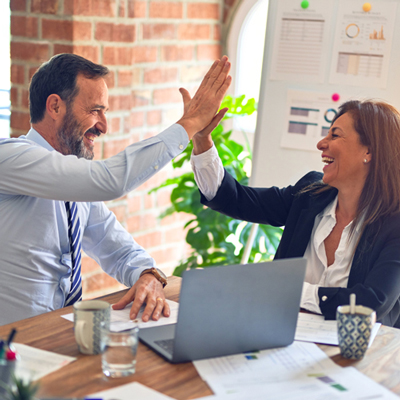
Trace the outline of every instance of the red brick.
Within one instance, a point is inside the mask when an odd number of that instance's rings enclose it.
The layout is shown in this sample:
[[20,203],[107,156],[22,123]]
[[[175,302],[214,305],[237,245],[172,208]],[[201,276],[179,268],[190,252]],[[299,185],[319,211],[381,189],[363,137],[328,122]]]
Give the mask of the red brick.
[[218,20],[220,16],[219,8],[219,4],[213,3],[187,3],[187,17],[194,19],[213,19]]
[[146,17],[146,14],[147,2],[144,1],[128,0],[128,17],[131,18],[142,18]]
[[182,227],[175,228],[171,228],[164,232],[163,239],[163,244],[167,244],[180,242],[185,241],[186,236],[187,232],[185,230],[182,225]]
[[167,2],[150,2],[150,18],[183,18],[183,3]]
[[81,45],[72,45],[54,44],[54,54],[67,53],[71,53],[79,55],[92,61],[92,62],[99,63],[100,58],[100,54],[99,47],[95,46]]
[[95,36],[96,40],[104,41],[127,42],[135,42],[135,25],[117,24],[100,22],[96,24],[96,31]]
[[185,66],[181,68],[181,82],[185,83],[188,82],[197,82],[201,81],[209,69],[210,66],[211,66],[211,62],[210,65],[205,66],[200,65],[190,66]]
[[169,248],[160,250],[154,251],[151,252],[151,256],[155,259],[157,265],[164,263],[167,263],[173,261],[176,263],[180,260],[181,255],[180,254],[180,249],[176,246],[170,246]]
[[152,213],[148,212],[146,213],[141,213],[140,215],[136,215],[129,218],[128,217],[127,224],[127,228],[128,232],[135,234],[135,232],[138,232],[146,230],[153,228],[157,226],[157,216]]
[[148,125],[152,126],[161,124],[162,120],[162,114],[161,110],[152,110],[147,112],[147,116],[146,120]]
[[131,65],[133,57],[133,51],[132,47],[105,47],[103,54],[103,65]]
[[110,89],[115,87],[115,72],[113,71],[109,71],[109,73],[104,77],[106,84],[109,90]]
[[12,111],[11,114],[10,123],[10,127],[14,129],[26,131],[27,132],[30,128],[30,119],[29,112],[23,113],[25,112]]
[[169,206],[171,205],[171,201],[170,198],[172,189],[168,188],[167,188],[157,191],[157,206],[160,207],[164,207]]
[[131,128],[134,128],[139,127],[144,125],[144,112],[140,111],[141,112],[132,112],[130,115],[130,124]]
[[44,39],[69,40],[92,40],[92,24],[89,22],[74,21],[64,20],[56,20],[44,19],[42,22],[42,35]]
[[126,148],[130,143],[130,139],[126,138],[122,139],[117,139],[106,141],[103,144],[103,155],[104,159],[106,159],[114,155],[115,155]]
[[101,140],[96,140],[94,144],[94,159],[99,160],[101,160],[103,157],[103,141]]
[[21,106],[26,109],[29,109],[29,91],[26,89],[22,89],[21,94]]
[[19,90],[15,87],[11,87],[10,92],[10,102],[15,106],[20,106],[20,104],[18,98],[19,94]]
[[137,212],[141,210],[141,196],[139,195],[135,195],[137,196],[129,197],[128,200],[128,207],[129,213],[133,213]]
[[214,60],[222,56],[222,49],[221,45],[217,44],[214,45],[210,44],[199,44],[197,50],[197,56],[198,60]]
[[116,0],[64,0],[64,14],[68,15],[91,16],[116,17]]
[[143,39],[148,40],[161,39],[159,40],[176,39],[176,29],[174,24],[163,24],[143,24],[142,28],[143,30]]
[[109,96],[109,107],[111,111],[129,110],[131,107],[131,96],[129,95],[113,95]]
[[23,65],[13,64],[12,63],[10,72],[11,74],[10,79],[11,77],[11,83],[20,84],[24,84],[25,82],[25,68]]
[[126,10],[125,3],[120,2],[122,3],[119,4],[118,15],[118,16],[123,18],[124,17],[126,16]]
[[154,208],[155,206],[155,204],[154,197],[150,194],[151,195],[147,194],[149,195],[144,196],[144,209],[148,210]]
[[220,25],[216,25],[215,24],[214,29],[213,39],[217,41],[221,41],[222,39],[221,27]]
[[139,47],[134,47],[132,50],[132,62],[135,63],[139,63],[156,62],[157,60],[157,51],[158,51],[157,47],[153,46],[154,47],[148,46],[137,46]]
[[111,118],[109,124],[109,134],[111,134],[120,133],[121,121],[120,117],[115,117],[117,118]]
[[118,86],[121,87],[130,87],[132,84],[133,72],[130,70],[122,70],[118,71]]
[[91,258],[87,256],[83,256],[82,259],[82,273],[83,275],[97,271],[101,272],[102,270],[98,263]]
[[108,205],[108,207],[114,214],[119,222],[124,222],[127,216],[127,205],[112,205],[114,206]]
[[152,232],[144,235],[134,235],[134,238],[137,242],[139,244],[146,249],[159,246],[162,244],[162,233],[157,231],[156,232]]
[[10,45],[11,51],[11,60],[17,60],[36,61],[43,62],[49,60],[49,48],[48,44],[38,43],[31,43],[17,42],[13,41]]
[[160,83],[173,82],[177,80],[178,78],[178,69],[176,68],[157,68],[155,69],[151,69],[145,70],[144,75],[144,81],[145,83],[156,84]]
[[25,0],[10,0],[10,10],[13,11],[26,11],[27,5],[27,1]]
[[178,28],[178,39],[181,40],[199,40],[210,39],[210,25],[201,24],[195,25],[197,24],[181,24]]
[[102,271],[97,274],[92,275],[84,278],[82,282],[83,291],[88,293],[106,288],[110,288],[114,286],[120,286],[120,284],[113,278]]
[[27,17],[11,15],[11,19],[10,26],[11,31],[11,35],[28,37],[33,38],[37,38],[38,34],[38,19],[35,17]]
[[194,47],[195,46],[188,46],[190,45],[185,46],[170,45],[166,46],[164,46],[161,50],[162,54],[161,59],[162,57],[162,61],[189,61],[193,59]]
[[56,14],[58,10],[59,2],[59,0],[31,0],[31,12],[35,13],[48,14]]
[[151,95],[150,91],[132,91],[131,96],[132,100],[132,104],[131,102],[132,107],[139,107],[148,105],[150,102]]

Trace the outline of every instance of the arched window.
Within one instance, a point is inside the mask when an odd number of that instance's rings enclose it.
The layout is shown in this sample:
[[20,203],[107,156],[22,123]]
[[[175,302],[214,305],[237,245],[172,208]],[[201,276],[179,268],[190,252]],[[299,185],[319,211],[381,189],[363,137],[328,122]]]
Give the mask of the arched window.
[[[268,8],[268,0],[242,0],[232,20],[227,39],[227,46],[228,54],[232,62],[232,75],[234,78],[232,91],[234,96],[246,95],[246,98],[254,98],[258,101],[259,96],[265,37]],[[234,123],[234,128],[240,130],[244,130],[248,135],[251,144],[253,141],[253,136],[255,129],[257,116],[253,114],[252,116],[238,118]]]

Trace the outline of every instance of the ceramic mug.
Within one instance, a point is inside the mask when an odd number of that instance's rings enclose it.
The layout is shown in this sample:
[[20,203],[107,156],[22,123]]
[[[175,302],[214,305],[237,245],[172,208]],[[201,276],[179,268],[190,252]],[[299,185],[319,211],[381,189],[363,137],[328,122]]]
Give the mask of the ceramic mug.
[[336,316],[338,331],[338,339],[341,353],[344,358],[359,360],[363,358],[368,348],[372,329],[376,321],[376,312],[370,308],[359,305],[355,306],[353,315],[350,312],[350,305],[338,306]]
[[109,326],[110,320],[110,304],[107,302],[99,300],[88,300],[75,303],[73,306],[74,314],[74,330],[76,342],[77,342],[79,351],[84,354],[99,354],[102,352],[101,345],[101,323],[104,322],[103,326]]

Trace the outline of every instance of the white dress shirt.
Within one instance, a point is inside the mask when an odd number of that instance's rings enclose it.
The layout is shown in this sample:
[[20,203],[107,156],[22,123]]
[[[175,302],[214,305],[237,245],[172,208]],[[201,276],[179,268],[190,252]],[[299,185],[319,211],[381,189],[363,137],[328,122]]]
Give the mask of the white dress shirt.
[[[359,237],[359,224],[356,228],[354,233],[350,236],[352,222],[343,230],[339,245],[335,253],[335,260],[333,264],[328,267],[325,250],[324,241],[329,235],[336,224],[336,217],[335,212],[337,204],[337,198],[325,208],[315,219],[314,225],[310,240],[304,256],[307,260],[307,266],[301,301],[301,307],[313,312],[322,313],[319,306],[318,287],[346,287],[355,248],[357,242]],[[224,175],[224,168],[214,145],[212,148],[202,154],[196,155],[192,154],[191,163],[197,185],[205,197],[209,201],[215,196],[222,182]]]
[[73,156],[65,156],[55,151],[39,133],[31,129],[26,137],[0,140],[0,219],[0,325],[63,307],[70,289],[71,259],[66,212],[64,201],[76,201],[83,235],[82,248],[91,257],[111,276],[129,287],[135,283],[143,269],[154,267],[154,261],[145,250],[134,241],[132,237],[120,224],[102,201],[113,199],[124,195],[146,181],[187,146],[189,137],[181,125],[174,125],[155,137],[133,144],[117,155],[103,161],[91,161]]

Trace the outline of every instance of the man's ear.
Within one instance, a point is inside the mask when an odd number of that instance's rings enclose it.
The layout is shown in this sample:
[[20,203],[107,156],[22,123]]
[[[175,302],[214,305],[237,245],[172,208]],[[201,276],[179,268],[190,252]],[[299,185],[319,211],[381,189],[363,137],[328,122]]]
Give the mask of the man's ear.
[[65,107],[65,103],[58,94],[52,94],[47,98],[46,105],[46,111],[52,119],[56,121],[57,120],[63,116]]

